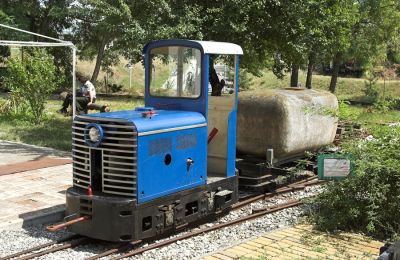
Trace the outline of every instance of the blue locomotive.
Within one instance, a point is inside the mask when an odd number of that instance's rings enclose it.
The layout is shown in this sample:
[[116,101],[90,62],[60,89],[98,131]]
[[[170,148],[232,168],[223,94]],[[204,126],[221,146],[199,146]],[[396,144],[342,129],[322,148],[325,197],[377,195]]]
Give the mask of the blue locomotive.
[[183,40],[163,40],[148,43],[144,49],[145,73],[145,106],[133,110],[96,114],[80,115],[74,119],[72,128],[73,186],[67,190],[66,215],[70,218],[87,216],[87,220],[70,226],[69,231],[94,238],[110,241],[126,241],[139,240],[174,231],[191,224],[202,221],[226,210],[238,200],[238,178],[235,170],[237,103],[239,56],[243,53],[241,47],[230,43]]

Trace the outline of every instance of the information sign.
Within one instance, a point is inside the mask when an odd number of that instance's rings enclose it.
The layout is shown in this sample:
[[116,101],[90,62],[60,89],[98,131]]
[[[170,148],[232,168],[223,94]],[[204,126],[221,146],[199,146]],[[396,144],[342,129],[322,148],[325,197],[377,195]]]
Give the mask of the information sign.
[[323,154],[318,156],[318,178],[322,180],[337,180],[342,179],[348,177],[352,173],[353,163],[353,159],[352,155],[348,154]]

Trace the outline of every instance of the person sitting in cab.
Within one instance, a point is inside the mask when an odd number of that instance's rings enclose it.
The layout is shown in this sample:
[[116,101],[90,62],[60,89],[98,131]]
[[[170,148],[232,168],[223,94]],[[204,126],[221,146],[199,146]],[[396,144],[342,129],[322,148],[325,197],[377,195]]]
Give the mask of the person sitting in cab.
[[210,81],[212,91],[211,92],[211,96],[221,96],[223,87],[225,86],[225,82],[224,79],[220,80],[213,65],[211,67],[210,76],[209,83]]

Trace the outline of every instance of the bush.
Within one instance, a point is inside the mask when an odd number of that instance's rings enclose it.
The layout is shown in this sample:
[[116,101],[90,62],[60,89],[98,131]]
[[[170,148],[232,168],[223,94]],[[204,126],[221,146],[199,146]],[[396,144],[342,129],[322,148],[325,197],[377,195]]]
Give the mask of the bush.
[[4,77],[4,83],[11,92],[11,111],[16,114],[29,114],[34,123],[39,124],[43,118],[45,106],[45,101],[56,88],[61,79],[55,75],[56,69],[54,65],[53,58],[46,53],[43,49],[35,49],[25,55],[23,60],[16,58],[10,59],[7,64],[8,68],[7,74]]
[[388,100],[390,101],[392,105],[392,109],[395,109],[400,110],[400,98],[389,98]]
[[360,113],[359,111],[352,109],[349,102],[341,100],[340,102],[339,100],[339,120],[344,121],[354,121],[359,117]]
[[382,113],[386,113],[390,110],[392,110],[394,106],[394,102],[393,102],[389,100],[385,100],[381,99],[377,101],[376,101],[373,106],[374,109]]
[[9,88],[8,90],[4,85],[4,78],[3,78],[4,76],[7,72],[7,68],[5,67],[0,67],[0,92],[9,92]]
[[381,113],[386,113],[390,111],[391,110],[399,109],[400,107],[400,99],[391,98],[388,98],[384,99],[378,99],[373,105],[373,109]]
[[361,140],[348,144],[344,147],[344,151],[351,153],[355,156],[355,169],[352,176],[342,181],[328,184],[325,191],[318,195],[312,203],[315,210],[312,217],[319,229],[332,231],[339,230],[354,230],[361,231],[379,238],[388,238],[397,236],[400,232],[400,131],[400,127],[385,127],[373,131],[375,138],[369,141],[365,140]]
[[118,92],[122,90],[123,86],[119,84],[114,83],[112,84],[108,84],[107,86],[109,90],[111,90],[112,93],[114,93]]
[[378,78],[368,78],[366,82],[365,80],[365,86],[363,90],[363,91],[365,94],[367,96],[374,99],[375,100],[378,98],[379,94],[378,85],[377,87],[377,82]]

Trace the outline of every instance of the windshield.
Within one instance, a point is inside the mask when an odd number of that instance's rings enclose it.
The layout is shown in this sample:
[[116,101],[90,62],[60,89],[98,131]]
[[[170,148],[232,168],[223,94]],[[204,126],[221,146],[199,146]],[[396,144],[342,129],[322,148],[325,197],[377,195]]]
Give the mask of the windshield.
[[199,49],[180,46],[168,46],[164,47],[154,48],[150,51],[150,94],[153,96],[177,97],[194,98],[199,97],[201,92],[201,53]]

